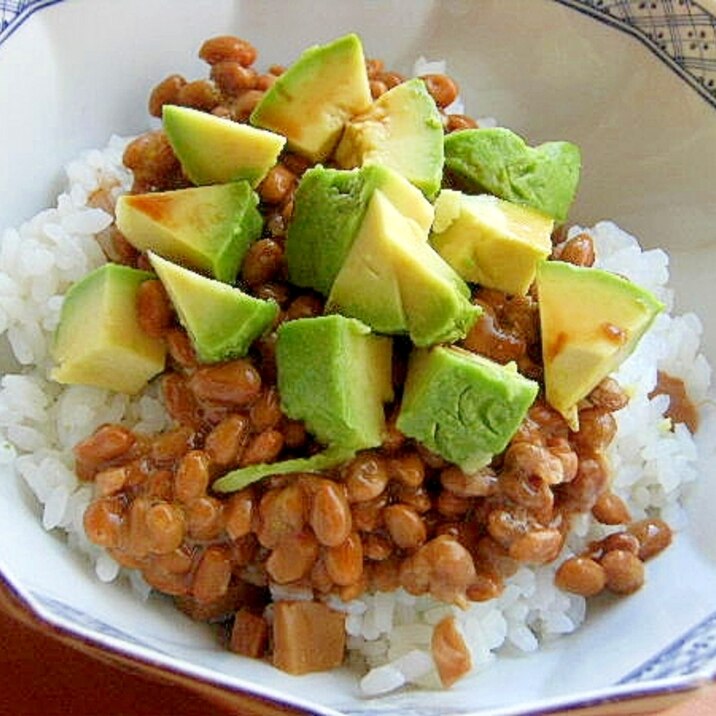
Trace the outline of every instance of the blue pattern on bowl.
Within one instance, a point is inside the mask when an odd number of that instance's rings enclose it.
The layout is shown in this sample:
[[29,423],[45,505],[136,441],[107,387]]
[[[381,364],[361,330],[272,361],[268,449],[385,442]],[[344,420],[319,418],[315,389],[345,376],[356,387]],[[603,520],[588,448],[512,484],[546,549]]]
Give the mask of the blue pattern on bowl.
[[0,45],[26,20],[39,9],[62,2],[62,0],[0,0]]
[[[564,5],[632,36],[644,45],[716,109],[716,15],[692,0],[554,0]],[[697,675],[716,680],[716,611],[666,648],[620,679],[619,684],[650,682],[671,677]],[[35,596],[47,612],[86,629],[144,647],[146,643],[55,599],[36,594]],[[0,46],[23,24],[35,12],[64,0],[0,0]]]
[[[555,0],[562,4],[595,18],[638,39],[679,75],[711,104],[716,108],[716,15],[710,12],[693,0]],[[4,42],[20,25],[39,9],[62,2],[64,0],[0,0],[0,45]]]
[[164,653],[162,650],[131,634],[95,618],[80,610],[60,600],[37,593],[32,594],[43,609],[61,619],[98,634],[132,644]]
[[593,17],[638,39],[716,108],[716,16],[692,0],[556,0],[561,3]]
[[618,682],[622,684],[656,680],[676,676],[682,676],[705,672],[705,676],[715,677],[713,673],[716,662],[716,611],[686,633],[668,647],[628,674]]

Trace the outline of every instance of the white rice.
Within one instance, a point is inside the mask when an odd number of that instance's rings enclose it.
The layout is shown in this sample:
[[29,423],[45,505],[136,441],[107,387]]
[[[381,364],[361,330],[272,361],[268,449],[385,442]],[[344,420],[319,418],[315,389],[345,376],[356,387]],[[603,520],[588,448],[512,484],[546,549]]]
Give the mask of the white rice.
[[95,191],[104,191],[114,198],[131,188],[131,176],[120,161],[127,140],[113,136],[104,151],[91,150],[66,166],[67,188],[59,197],[55,208],[43,211],[17,229],[5,230],[0,245],[0,341],[6,340],[11,354],[1,367],[5,373],[0,380],[0,463],[14,462],[17,473],[26,482],[42,506],[42,521],[45,529],[64,529],[72,546],[92,556],[99,579],[112,582],[120,569],[105,553],[85,539],[81,516],[92,497],[91,486],[81,483],[74,474],[72,447],[104,422],[121,422],[143,432],[154,432],[167,426],[167,415],[152,389],[138,400],[96,388],[80,386],[63,387],[49,380],[51,361],[49,352],[64,296],[71,284],[106,261],[94,235],[111,225],[112,215],[87,203]]
[[[611,222],[603,221],[591,228],[571,227],[568,238],[585,231],[594,239],[597,267],[618,272],[652,291],[667,307],[630,357],[614,375],[630,396],[629,405],[615,415],[619,429],[608,454],[614,471],[612,490],[626,501],[634,519],[658,514],[676,531],[684,526],[685,516],[680,503],[690,483],[698,477],[696,443],[684,424],[673,425],[663,414],[668,405],[667,396],[648,397],[657,382],[657,371],[662,370],[684,381],[691,399],[697,404],[705,402],[712,372],[699,348],[702,326],[696,314],[671,315],[673,296],[668,286],[668,255],[662,250],[642,251],[636,239]],[[589,514],[576,519],[571,536],[560,557],[552,564],[535,568],[523,567],[508,580],[504,592],[493,601],[471,604],[467,610],[442,605],[427,597],[413,598],[402,590],[390,595],[372,596],[359,600],[366,608],[347,617],[350,647],[362,655],[362,662],[369,670],[360,683],[363,694],[374,695],[388,692],[408,682],[425,687],[440,686],[434,668],[416,675],[405,670],[401,658],[415,650],[430,658],[431,627],[447,614],[455,615],[470,650],[474,672],[483,669],[505,649],[513,648],[523,652],[536,651],[541,643],[574,631],[585,619],[588,604],[583,597],[559,591],[554,584],[555,571],[564,560],[582,551],[589,541],[602,538],[615,529],[597,523]],[[380,631],[375,625],[393,625]]]
[[[104,261],[93,235],[111,224],[111,216],[86,204],[94,191],[107,188],[115,195],[129,188],[131,178],[120,162],[125,141],[114,136],[105,150],[88,152],[67,167],[67,187],[54,209],[43,211],[18,229],[4,232],[0,249],[0,334],[6,335],[15,364],[0,382],[0,465],[13,463],[42,506],[43,527],[65,531],[70,546],[91,556],[98,579],[109,582],[117,577],[121,569],[104,551],[87,542],[82,527],[82,515],[91,497],[91,487],[78,481],[73,471],[72,446],[104,422],[121,422],[140,431],[157,432],[166,426],[168,417],[153,390],[136,399],[89,387],[62,387],[48,380],[49,348],[64,295],[70,284]],[[409,684],[432,689],[440,686],[430,651],[431,630],[445,615],[454,615],[470,649],[475,672],[485,668],[505,649],[533,652],[543,642],[574,631],[586,617],[585,599],[556,590],[553,577],[559,563],[608,530],[587,516],[576,519],[573,533],[557,563],[539,568],[523,567],[508,580],[504,592],[496,599],[463,610],[404,592],[370,594],[347,604],[333,597],[330,604],[347,612],[349,662],[362,670],[361,689],[366,696],[385,693]],[[710,369],[699,349],[702,326],[694,314],[678,316],[662,313],[633,355],[620,368],[616,377],[632,396],[629,405],[617,415],[619,431],[611,447],[615,491],[627,501],[635,518],[658,513],[677,530],[685,522],[680,502],[689,483],[697,478],[697,447],[684,425],[671,426],[663,416],[667,398],[648,398],[660,369],[684,380],[693,401],[704,401],[710,382]],[[662,250],[642,252],[636,240],[608,221],[587,230],[594,239],[599,266],[624,274],[651,290],[671,308],[672,298],[668,285],[668,258]],[[145,598],[150,590],[137,571],[129,575],[137,592]],[[306,594],[284,594],[278,587],[274,597],[304,598]],[[418,73],[444,71],[428,63]],[[586,229],[573,227],[572,234]]]

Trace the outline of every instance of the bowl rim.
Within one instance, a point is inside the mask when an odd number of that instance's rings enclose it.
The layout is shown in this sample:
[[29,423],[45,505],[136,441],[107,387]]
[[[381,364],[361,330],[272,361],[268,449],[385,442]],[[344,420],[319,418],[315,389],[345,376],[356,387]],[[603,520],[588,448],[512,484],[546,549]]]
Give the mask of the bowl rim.
[[101,635],[47,610],[31,591],[19,586],[9,577],[7,568],[0,565],[0,609],[22,624],[96,659],[128,671],[139,671],[158,680],[187,688],[213,701],[234,709],[238,706],[255,709],[269,709],[269,713],[281,713],[311,716],[319,713],[328,716],[341,716],[340,712],[312,703],[304,703],[297,697],[287,700],[284,695],[274,693],[256,684],[250,684],[251,690],[243,689],[232,677],[215,673],[202,667],[195,667],[182,658],[176,666],[166,663],[161,653],[154,653],[151,648],[123,641],[117,637]]
[[[658,41],[659,37],[650,30],[657,15],[638,16],[630,12],[628,3],[596,3],[592,0],[552,0],[633,37],[646,47],[696,91],[709,104],[716,108],[716,57],[711,59],[701,56],[691,56],[689,52],[698,48],[689,47],[685,50],[676,33],[671,36],[673,47]],[[0,46],[25,22],[34,14],[44,8],[61,3],[66,0],[20,0],[19,4],[2,7],[3,15],[0,19]],[[668,2],[668,9],[662,13],[664,26],[669,27],[674,21],[680,25],[686,17],[694,25],[710,25],[716,35],[716,4],[713,11],[694,0],[678,5]],[[658,0],[661,5],[667,5],[666,0]]]
[[[236,678],[194,665],[184,659],[166,656],[140,644],[124,641],[120,637],[97,633],[49,610],[31,591],[14,583],[5,566],[0,563],[0,608],[21,623],[86,654],[124,670],[139,671],[157,680],[187,688],[215,703],[222,704],[229,708],[260,709],[260,713],[306,716],[344,716],[352,712],[345,712],[294,696],[274,692],[258,684],[250,683],[244,688]],[[592,690],[581,690],[570,694],[541,698],[533,702],[468,712],[463,716],[556,716],[567,711],[572,714],[616,704],[641,704],[650,709],[657,702],[676,703],[711,683],[716,683],[716,610],[616,683]],[[698,668],[686,673],[674,673],[650,676],[649,670],[695,647],[697,652],[705,630],[710,630],[713,645],[703,657]]]
[[[712,106],[716,109],[716,60],[693,54],[698,47],[684,47],[677,33],[672,33],[671,37],[672,47],[659,41],[658,33],[652,31],[658,24],[658,13],[641,16],[631,13],[628,3],[596,3],[591,0],[553,0],[559,3],[633,37],[646,47]],[[694,0],[680,5],[659,0],[659,5],[668,6],[661,12],[664,28],[683,24],[687,19],[693,25],[710,25],[716,34],[716,12],[712,12]]]
[[0,21],[0,46],[28,19],[35,13],[43,8],[63,2],[65,0],[23,0],[10,6],[2,6],[3,15]]
[[[131,670],[139,668],[157,678],[187,687],[214,701],[225,702],[234,709],[246,699],[246,705],[255,702],[265,708],[278,709],[277,713],[321,713],[338,716],[340,712],[312,703],[303,705],[299,697],[290,697],[290,702],[276,694],[263,694],[260,685],[248,693],[232,677],[211,672],[203,667],[195,667],[187,660],[179,660],[179,666],[164,663],[163,658],[153,655],[151,649],[97,634],[46,609],[32,593],[16,583],[0,563],[0,607],[24,624],[44,631],[66,644],[100,659]],[[506,707],[488,712],[497,716],[514,716],[518,714],[549,715],[560,713],[566,709],[579,710],[597,707],[610,703],[639,701],[660,696],[687,694],[711,682],[716,682],[716,610],[615,684],[593,691],[585,691],[537,701],[526,712],[523,707]],[[630,35],[644,45],[683,80],[709,104],[716,109],[716,85],[711,91],[684,62],[680,62],[653,39],[642,24],[615,16],[607,3],[600,7],[587,0],[552,0]],[[701,659],[699,668],[685,674],[650,676],[649,671],[668,661],[699,639],[706,629],[710,629],[715,645],[708,657]],[[27,0],[19,4],[16,15],[0,25],[0,48],[35,13],[66,0]],[[716,31],[716,15],[694,1],[686,5],[706,19]],[[710,71],[716,76],[716,58]],[[13,10],[2,8],[7,15]],[[486,716],[488,711],[474,713]]]

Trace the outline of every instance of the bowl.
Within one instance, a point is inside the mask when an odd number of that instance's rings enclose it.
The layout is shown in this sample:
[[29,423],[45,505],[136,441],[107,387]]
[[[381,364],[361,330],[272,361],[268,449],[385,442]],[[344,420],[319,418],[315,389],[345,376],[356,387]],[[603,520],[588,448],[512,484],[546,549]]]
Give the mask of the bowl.
[[[311,0],[248,2],[225,0],[42,0],[22,3],[0,3],[0,114],[5,147],[0,165],[1,229],[14,226],[54,203],[63,183],[62,166],[84,150],[105,145],[112,134],[130,136],[149,127],[146,100],[153,85],[172,72],[201,78],[206,72],[196,53],[204,38],[231,33],[247,38],[259,49],[259,62],[289,64],[306,47],[352,31],[361,35],[368,56],[380,57],[398,71],[409,72],[416,58],[445,59],[470,115],[496,118],[534,143],[565,138],[581,146],[585,171],[570,222],[587,226],[608,218],[639,238],[645,247],[668,250],[676,313],[695,312],[703,325],[702,350],[712,363],[716,360],[716,325],[711,274],[716,258],[714,191],[716,184],[716,9],[708,3],[520,0],[415,0],[409,5],[391,0],[352,2]],[[700,476],[683,499],[687,518],[670,548],[649,566],[647,584],[633,597],[591,605],[585,624],[576,632],[544,644],[538,653],[522,656],[507,650],[493,664],[446,691],[406,690],[373,699],[362,697],[350,671],[294,677],[223,651],[213,630],[189,621],[160,599],[140,600],[128,584],[106,584],[97,579],[90,563],[71,549],[60,529],[44,531],[42,508],[17,473],[14,452],[4,443],[0,452],[0,570],[4,605],[27,621],[99,657],[185,685],[239,709],[324,714],[547,714],[569,709],[597,714],[618,706],[631,712],[650,710],[679,699],[716,678],[716,528],[709,513],[716,502],[716,487],[710,476],[716,432],[711,397],[705,401],[698,435]],[[3,372],[18,370],[6,345],[2,344]]]

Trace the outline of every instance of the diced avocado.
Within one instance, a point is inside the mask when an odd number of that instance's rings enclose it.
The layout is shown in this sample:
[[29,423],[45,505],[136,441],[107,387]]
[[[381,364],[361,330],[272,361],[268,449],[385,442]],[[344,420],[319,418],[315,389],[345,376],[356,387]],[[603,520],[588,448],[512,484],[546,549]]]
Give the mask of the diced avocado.
[[327,296],[345,260],[363,221],[370,199],[376,189],[381,189],[399,211],[414,224],[416,233],[426,241],[429,228],[433,223],[434,209],[420,191],[396,172],[386,167],[375,165],[348,171],[315,166],[304,174],[295,194],[293,215],[286,241],[286,257],[290,281],[299,286],[312,288]]
[[552,248],[551,235],[554,225],[553,220],[533,209],[500,199],[491,195],[468,195],[452,190],[442,190],[435,204],[435,219],[431,241],[432,245],[464,280],[511,294],[525,295],[534,279],[538,262],[549,255]]
[[319,473],[336,467],[351,460],[354,456],[356,451],[339,447],[329,447],[324,451],[308,457],[290,459],[268,464],[264,463],[237,469],[226,474],[213,483],[212,489],[218,492],[225,493],[237,491],[268,476],[281,475],[297,473]]
[[144,281],[154,278],[154,274],[118,264],[108,263],[93,271],[72,286],[65,296],[52,348],[52,355],[57,364],[50,376],[59,383],[90,385],[120,392],[134,394],[141,390],[149,380],[164,370],[166,349],[162,340],[148,336],[139,325],[137,315],[137,292]]
[[502,365],[456,346],[414,350],[410,357],[403,398],[396,427],[407,436],[415,439],[440,456],[468,471],[477,469],[487,464],[493,456],[502,452],[517,430],[538,393],[539,385],[519,374],[514,364]]
[[419,238],[410,224],[380,190],[375,190],[357,237],[335,281],[327,303],[327,310],[334,310],[362,321],[378,332],[389,333],[408,333],[415,344],[421,346],[453,341],[465,336],[482,310],[470,302],[470,293],[466,284],[425,241]]
[[423,80],[416,78],[398,85],[381,95],[366,112],[356,117],[348,123],[336,151],[335,158],[338,165],[345,169],[372,164],[380,164],[394,169],[416,186],[430,199],[434,198],[442,184],[444,152],[443,128],[438,109]]
[[278,134],[233,121],[191,108],[165,104],[163,108],[163,125],[168,139],[188,178],[196,185],[221,184],[245,180],[253,187],[257,186],[275,164],[286,142],[286,138]]
[[390,339],[373,336],[368,327],[356,320],[337,315],[287,321],[278,328],[276,351],[278,386],[283,412],[290,418],[304,421],[308,430],[322,443],[352,450],[375,447],[381,444],[385,428],[383,403],[392,400],[392,348]]
[[171,300],[182,324],[186,328],[201,361],[207,363],[245,356],[252,342],[266,331],[277,317],[279,309],[275,302],[257,299],[230,285],[211,279],[166,260],[149,251],[149,259]]
[[180,263],[225,282],[233,283],[248,248],[261,234],[263,221],[257,207],[259,199],[246,181],[226,184],[144,194],[126,194],[118,199],[116,207],[117,227],[132,245],[142,251],[151,250],[163,257]]
[[[363,218],[357,235],[336,277],[326,304],[326,312],[337,312],[360,320],[379,333],[408,333],[408,320],[404,310],[401,294],[400,277],[393,264],[391,248],[391,242],[396,233],[402,230],[404,240],[412,245],[420,241],[403,218],[377,189],[373,194]],[[396,226],[392,227],[385,222],[397,214]]]
[[372,100],[361,41],[357,35],[350,34],[323,45],[309,48],[281,75],[267,92],[251,114],[250,122],[254,125],[286,136],[289,148],[315,162],[325,160],[335,148],[345,124],[352,116],[368,109]]
[[405,242],[401,242],[394,255],[396,270],[400,271],[401,295],[405,312],[408,317],[408,331],[415,346],[426,347],[441,343],[450,343],[465,337],[483,311],[481,307],[470,302],[470,290],[448,264],[426,243],[419,244],[412,248]]
[[616,274],[592,267],[580,267],[560,261],[544,261],[538,267],[536,281],[539,303],[546,400],[562,414],[573,429],[578,429],[578,402],[584,398],[632,352],[663,306],[649,291]]
[[578,146],[566,141],[548,142],[533,148],[528,146],[522,138],[506,128],[463,129],[445,136],[445,168],[450,172],[461,188],[471,193],[489,193],[510,201],[531,207],[561,222],[565,220],[576,193],[581,167],[581,156]]

